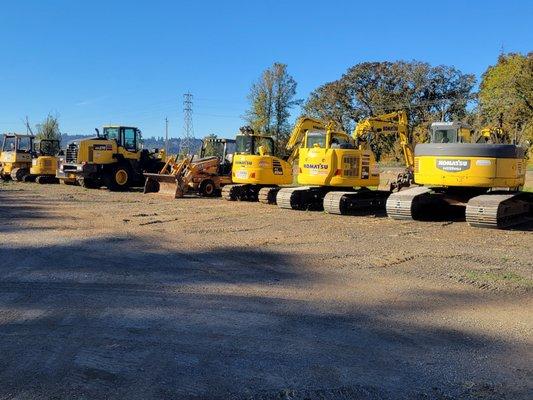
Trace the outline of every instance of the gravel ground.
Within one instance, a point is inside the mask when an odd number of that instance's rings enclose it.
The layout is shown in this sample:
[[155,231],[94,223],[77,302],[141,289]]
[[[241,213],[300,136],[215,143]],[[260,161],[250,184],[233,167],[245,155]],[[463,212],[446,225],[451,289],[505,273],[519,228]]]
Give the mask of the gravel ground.
[[427,222],[393,221],[381,216],[342,217],[316,212],[297,212],[255,203],[232,203],[217,199],[190,198],[170,201],[136,192],[118,193],[57,185],[17,184],[0,182],[0,399],[456,399],[525,399],[533,397],[532,345],[533,341],[533,223],[508,231],[475,229],[462,222]]

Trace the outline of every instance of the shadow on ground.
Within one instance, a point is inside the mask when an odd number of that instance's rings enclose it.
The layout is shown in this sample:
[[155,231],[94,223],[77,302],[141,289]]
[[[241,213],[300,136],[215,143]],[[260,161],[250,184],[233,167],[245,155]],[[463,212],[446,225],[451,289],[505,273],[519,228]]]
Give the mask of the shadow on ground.
[[322,279],[317,273],[309,274],[304,261],[282,253],[255,250],[242,247],[213,249],[200,252],[177,252],[132,236],[73,241],[62,245],[37,249],[4,246],[0,249],[0,300],[0,398],[55,399],[302,399],[523,398],[527,398],[527,369],[523,369],[521,350],[511,343],[457,330],[403,320],[402,313],[417,311],[422,315],[435,313],[453,303],[475,303],[477,298],[447,291],[427,293],[412,292],[398,301],[365,307],[357,302],[357,296],[340,311],[337,305],[279,294],[281,289],[305,290]]

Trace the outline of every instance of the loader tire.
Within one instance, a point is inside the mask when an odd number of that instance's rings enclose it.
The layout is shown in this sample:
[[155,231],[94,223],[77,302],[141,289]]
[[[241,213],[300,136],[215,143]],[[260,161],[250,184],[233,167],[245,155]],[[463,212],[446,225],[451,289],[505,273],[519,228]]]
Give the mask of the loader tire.
[[206,197],[212,197],[216,195],[216,187],[215,183],[211,180],[210,179],[206,179],[200,184],[199,191],[200,195]]
[[128,167],[122,165],[118,165],[114,167],[104,175],[104,183],[108,190],[113,191],[123,191],[129,189],[132,178],[131,172]]

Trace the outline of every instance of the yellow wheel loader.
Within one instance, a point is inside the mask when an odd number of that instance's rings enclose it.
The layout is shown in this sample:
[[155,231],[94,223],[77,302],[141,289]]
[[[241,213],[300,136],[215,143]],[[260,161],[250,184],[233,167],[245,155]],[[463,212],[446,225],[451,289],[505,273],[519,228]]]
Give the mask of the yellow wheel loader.
[[[403,113],[392,113],[370,118],[359,123],[352,137],[330,124],[327,125],[319,121],[304,117],[297,122],[288,145],[293,145],[297,142],[301,143],[299,150],[299,166],[298,183],[304,186],[281,189],[277,195],[277,203],[280,208],[303,210],[322,210],[334,214],[352,214],[364,211],[377,211],[385,208],[385,202],[391,191],[370,190],[369,187],[377,187],[380,181],[378,167],[374,155],[369,146],[369,135],[400,134],[407,164],[411,168],[412,152],[407,139],[407,116]],[[410,183],[409,172],[399,181],[399,185],[405,186]]]
[[414,219],[419,220],[448,218],[452,215],[466,217],[466,221],[472,226],[496,228],[503,228],[522,223],[531,215],[533,207],[533,194],[519,191],[525,182],[526,167],[525,150],[513,144],[472,143],[473,137],[468,128],[457,122],[436,122],[431,125],[430,143],[415,145],[414,183],[422,186],[411,188],[391,195],[387,202],[387,214],[394,219]]
[[68,145],[65,156],[65,161],[60,164],[56,175],[58,179],[69,181],[76,180],[78,184],[86,188],[97,188],[105,185],[111,191],[125,190],[131,187],[144,185],[144,172],[159,172],[164,164],[161,153],[148,151],[142,147],[142,137],[141,132],[137,127],[119,126],[105,126],[101,135],[98,128],[96,137],[76,141]]
[[292,161],[294,154],[290,154],[286,157],[275,156],[275,143],[272,137],[255,133],[251,127],[242,127],[236,138],[236,151],[233,157],[232,174],[233,184],[225,186],[222,190],[222,195],[224,199],[232,201],[238,200],[243,201],[260,201],[264,203],[271,204],[275,202],[275,197],[280,185],[289,185],[293,182]]
[[226,185],[231,183],[231,160],[235,147],[235,140],[229,139],[207,138],[203,140],[199,158],[189,156],[179,162],[176,158],[169,160],[158,174],[148,173],[143,174],[146,178],[144,189],[144,193],[155,193],[172,198],[180,198],[190,193],[206,197],[220,196],[222,188]]
[[24,181],[30,174],[30,169],[32,166],[32,156],[35,137],[32,135],[8,133],[3,135],[2,148],[0,159],[1,168],[0,171],[0,178],[5,180]]

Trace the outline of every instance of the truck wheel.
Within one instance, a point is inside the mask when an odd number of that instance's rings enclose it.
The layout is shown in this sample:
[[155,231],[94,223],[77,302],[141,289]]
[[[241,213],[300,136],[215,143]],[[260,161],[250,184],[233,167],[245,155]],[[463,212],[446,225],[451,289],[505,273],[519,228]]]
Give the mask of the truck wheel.
[[106,187],[111,191],[122,191],[128,189],[130,185],[131,179],[131,174],[128,168],[124,166],[120,165],[113,168],[104,175],[104,182]]
[[215,196],[216,192],[216,188],[215,184],[212,180],[208,179],[205,180],[201,182],[199,190],[201,196],[207,197],[211,197]]
[[26,168],[14,168],[11,172],[11,177],[14,181],[18,181],[19,182],[24,181],[25,177],[29,174],[29,170]]

